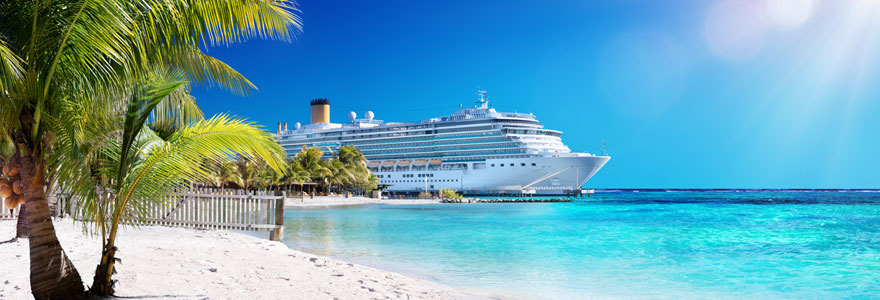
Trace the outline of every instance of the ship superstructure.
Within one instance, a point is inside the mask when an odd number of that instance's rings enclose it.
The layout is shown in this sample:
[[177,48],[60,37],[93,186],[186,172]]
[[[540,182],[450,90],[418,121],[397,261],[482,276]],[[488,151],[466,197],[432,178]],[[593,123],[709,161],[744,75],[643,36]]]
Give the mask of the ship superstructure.
[[277,139],[289,157],[295,156],[304,146],[320,148],[328,158],[341,146],[352,145],[359,149],[368,160],[368,167],[391,192],[403,192],[434,191],[447,188],[474,194],[509,193],[562,194],[578,191],[611,157],[584,153],[573,153],[561,140],[562,132],[545,128],[532,114],[499,112],[489,106],[489,101],[485,91],[478,91],[478,100],[473,107],[460,109],[449,115],[411,123],[384,122],[374,119],[374,112],[368,111],[360,120],[354,112],[349,113],[349,123],[330,123],[329,102],[326,98],[311,101],[311,123],[304,125],[296,124],[294,129],[289,130],[279,122]]

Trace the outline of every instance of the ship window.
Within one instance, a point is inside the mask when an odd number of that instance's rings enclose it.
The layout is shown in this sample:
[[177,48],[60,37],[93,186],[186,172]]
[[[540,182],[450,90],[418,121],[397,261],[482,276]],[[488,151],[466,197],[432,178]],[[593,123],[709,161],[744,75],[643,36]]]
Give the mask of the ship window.
[[495,167],[495,164],[491,164],[491,167]]
[[499,164],[499,167],[504,167],[504,164]]
[[509,165],[512,167],[515,165],[512,163]]
[[521,163],[521,166],[526,166],[526,164],[525,163]]
[[531,163],[531,166],[536,166],[536,163]]

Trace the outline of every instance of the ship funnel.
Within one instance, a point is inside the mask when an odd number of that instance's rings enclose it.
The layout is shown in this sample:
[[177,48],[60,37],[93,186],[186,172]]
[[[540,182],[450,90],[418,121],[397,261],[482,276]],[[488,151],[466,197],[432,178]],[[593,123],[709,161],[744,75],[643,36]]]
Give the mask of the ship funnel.
[[329,100],[324,98],[312,100],[310,104],[311,108],[311,124],[322,123],[330,123],[330,115]]
[[278,126],[277,133],[278,134],[280,135],[282,131],[282,123],[280,122],[278,122]]

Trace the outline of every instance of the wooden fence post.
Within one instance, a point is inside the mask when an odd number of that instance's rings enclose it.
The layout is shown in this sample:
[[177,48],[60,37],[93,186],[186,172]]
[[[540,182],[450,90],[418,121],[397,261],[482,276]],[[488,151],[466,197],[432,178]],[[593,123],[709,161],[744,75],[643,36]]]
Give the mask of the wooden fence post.
[[270,240],[275,241],[281,241],[283,236],[284,222],[284,209],[286,196],[286,192],[282,191],[280,197],[281,198],[276,198],[275,209],[275,220],[274,224],[278,226],[270,232]]

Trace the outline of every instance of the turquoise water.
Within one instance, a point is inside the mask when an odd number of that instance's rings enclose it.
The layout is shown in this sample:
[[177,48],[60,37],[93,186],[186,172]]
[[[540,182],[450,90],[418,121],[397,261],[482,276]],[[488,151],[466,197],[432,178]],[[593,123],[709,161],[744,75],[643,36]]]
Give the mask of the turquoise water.
[[777,192],[712,192],[640,193],[620,192],[598,194],[568,203],[392,205],[374,205],[318,210],[287,210],[285,242],[292,248],[421,275],[466,291],[509,298],[544,299],[880,299],[880,193],[813,192],[809,193]]

